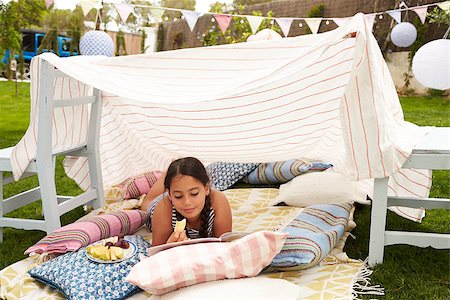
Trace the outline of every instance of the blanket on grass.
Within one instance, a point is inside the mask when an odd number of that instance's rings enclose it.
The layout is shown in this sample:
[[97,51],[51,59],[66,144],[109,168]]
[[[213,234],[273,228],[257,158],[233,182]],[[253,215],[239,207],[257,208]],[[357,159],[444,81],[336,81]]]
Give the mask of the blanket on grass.
[[[364,262],[350,259],[342,252],[349,232],[355,225],[352,219],[353,210],[349,219],[346,232],[329,255],[318,265],[306,270],[297,270],[286,272],[276,272],[258,275],[264,277],[285,279],[299,286],[302,299],[323,299],[338,298],[347,299],[352,298],[359,281],[368,275]],[[234,222],[232,231],[283,230],[304,209],[296,207],[271,207],[270,204],[278,193],[278,189],[268,188],[236,189],[225,191],[232,209]],[[26,272],[36,264],[32,258],[26,258],[0,271],[0,296],[9,299],[23,298],[36,299],[63,299],[62,295],[55,290],[34,280]],[[145,292],[131,296],[131,299],[147,299],[152,296]],[[151,240],[151,234],[145,228],[137,232],[146,239]],[[111,208],[105,207],[104,212]]]

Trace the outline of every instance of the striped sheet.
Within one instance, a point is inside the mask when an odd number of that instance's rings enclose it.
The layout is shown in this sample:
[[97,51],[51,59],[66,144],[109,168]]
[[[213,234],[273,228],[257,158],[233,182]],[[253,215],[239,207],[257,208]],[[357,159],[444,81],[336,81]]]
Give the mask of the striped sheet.
[[93,217],[89,219],[69,224],[58,229],[54,232],[48,235],[26,250],[25,255],[34,252],[39,254],[46,253],[53,253],[60,254],[73,251],[77,251],[80,248],[89,244],[109,237],[116,236],[122,237],[135,232],[147,221],[147,213],[139,210],[130,210],[128,211],[110,212],[110,213]]
[[[431,179],[429,171],[406,170],[396,173],[407,159],[418,140],[426,133],[425,129],[404,121],[401,106],[391,77],[377,43],[362,14],[358,14],[343,26],[328,33],[267,41],[161,52],[152,54],[110,58],[89,56],[61,58],[46,52],[32,61],[31,104],[31,122],[26,134],[13,150],[11,157],[15,178],[19,177],[36,154],[37,110],[41,60],[46,60],[71,77],[55,79],[54,100],[92,94],[92,86],[103,91],[103,110],[100,133],[100,156],[104,186],[108,187],[132,176],[154,170],[164,170],[173,159],[183,156],[196,156],[206,164],[218,161],[259,163],[304,158],[329,162],[334,165],[333,170],[344,174],[355,181],[383,177],[392,174],[389,193],[407,196],[428,195]],[[53,118],[52,144],[54,149],[64,149],[78,144],[86,138],[88,106],[81,106],[56,109]],[[69,158],[65,162],[66,171],[83,189],[90,186],[86,159]],[[346,37],[353,32],[357,33],[355,38]]]

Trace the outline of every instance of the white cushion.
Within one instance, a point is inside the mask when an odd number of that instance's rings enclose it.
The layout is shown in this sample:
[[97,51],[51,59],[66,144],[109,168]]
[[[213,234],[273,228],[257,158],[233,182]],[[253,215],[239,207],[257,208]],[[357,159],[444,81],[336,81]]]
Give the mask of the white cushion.
[[279,195],[274,200],[274,205],[283,202],[291,206],[306,207],[315,204],[328,204],[348,202],[357,202],[366,203],[366,193],[360,189],[358,182],[351,181],[341,174],[329,172],[319,172],[315,173],[309,173],[296,177],[290,181],[280,186]]
[[238,300],[247,299],[270,300],[274,299],[293,300],[297,299],[300,291],[300,287],[290,282],[283,279],[279,279],[260,277],[251,277],[253,278],[230,279],[208,282],[187,287],[159,296],[151,296],[151,300],[210,300]]

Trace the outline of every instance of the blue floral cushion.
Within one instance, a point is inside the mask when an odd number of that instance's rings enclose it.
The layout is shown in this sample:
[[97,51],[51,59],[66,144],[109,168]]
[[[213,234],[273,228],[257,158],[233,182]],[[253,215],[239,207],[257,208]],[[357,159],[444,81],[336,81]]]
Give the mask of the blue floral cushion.
[[258,167],[259,163],[242,163],[220,162],[214,162],[207,166],[206,169],[210,177],[212,186],[222,191],[227,189]]
[[134,286],[124,280],[133,266],[139,261],[139,254],[147,255],[146,249],[151,245],[141,237],[137,235],[131,235],[124,238],[135,243],[138,249],[134,256],[124,261],[110,264],[97,263],[88,259],[86,255],[86,247],[81,248],[78,252],[70,252],[55,258],[34,268],[29,271],[30,275],[37,280],[46,284],[62,292],[67,299],[123,299],[137,292],[141,291],[140,287]]

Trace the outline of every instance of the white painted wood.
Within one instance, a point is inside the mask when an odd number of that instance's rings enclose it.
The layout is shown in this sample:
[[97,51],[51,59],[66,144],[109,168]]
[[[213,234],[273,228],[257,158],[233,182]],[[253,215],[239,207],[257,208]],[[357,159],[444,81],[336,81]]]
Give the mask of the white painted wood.
[[[3,190],[4,184],[3,177],[3,173],[0,168],[0,222],[3,217],[5,213],[4,210],[4,203],[3,199],[4,195]],[[0,242],[3,242],[3,228],[4,227],[0,226]]]
[[2,171],[6,171],[11,172],[12,170],[11,164],[10,161],[10,156],[13,149],[13,147],[9,147],[9,148],[0,149],[0,170]]
[[387,200],[388,178],[380,178],[374,180],[374,194],[372,204],[371,223],[370,230],[369,253],[369,264],[372,266],[379,263],[383,262],[384,248],[384,231],[386,223],[387,207]]
[[[450,249],[450,234],[445,234],[414,232],[386,231],[386,212],[387,206],[403,206],[417,208],[421,207],[428,208],[439,208],[450,209],[450,199],[446,199],[426,198],[426,199],[406,197],[387,197],[388,178],[374,180],[374,200],[372,203],[372,211],[369,246],[369,264],[372,266],[383,261],[384,246],[398,244],[405,244],[423,247],[431,247],[439,249]],[[408,159],[401,168],[408,168],[438,170],[450,170],[450,127],[436,127],[428,134],[416,145]]]
[[96,102],[91,105],[91,111],[88,135],[87,140],[87,149],[88,157],[89,171],[91,182],[91,187],[96,190],[96,199],[93,204],[94,210],[103,207],[105,203],[100,161],[99,142],[100,132],[100,124],[102,108],[102,104],[101,93],[98,89],[94,89],[94,95],[96,98]]
[[41,199],[40,188],[41,187],[38,187],[34,188],[16,195],[15,195],[3,200],[3,213],[5,214],[15,210],[19,208]]
[[392,196],[388,197],[387,206],[405,206],[413,208],[420,208],[422,207],[426,209],[450,209],[450,199],[440,198],[424,198],[426,199],[419,198],[397,197]]
[[3,217],[5,218],[0,218],[0,227],[11,227],[19,229],[32,230],[37,230],[46,231],[47,226],[46,225],[46,221],[42,220],[26,219],[11,218]]
[[413,232],[391,231],[385,231],[385,245],[403,244],[412,245],[424,248],[427,247],[432,247],[436,249],[450,249],[450,234],[427,233],[419,232]]
[[79,195],[74,197],[69,201],[62,202],[62,203],[58,205],[58,211],[59,215],[61,215],[73,209],[86,203],[91,201],[97,197],[96,191],[93,189],[91,189]]
[[431,153],[427,154],[421,153],[412,153],[408,159],[403,165],[402,168],[428,169],[429,170],[450,170],[450,154],[441,154]]
[[434,127],[433,130],[417,143],[412,152],[414,154],[421,154],[419,153],[428,154],[450,154],[450,127]]
[[41,189],[42,205],[46,226],[47,235],[61,226],[57,205],[57,198],[56,191],[52,150],[52,138],[51,134],[52,130],[53,102],[53,84],[55,79],[53,72],[54,67],[43,59],[41,67],[39,98],[39,107],[36,162],[39,182]]
[[57,200],[58,204],[60,204],[66,201],[69,201],[75,197],[73,196],[65,196],[57,195]]
[[81,105],[85,104],[94,103],[96,100],[97,99],[93,96],[88,96],[84,97],[70,99],[66,99],[58,100],[54,102],[54,106],[55,108],[59,107],[63,107]]
[[[94,88],[94,96],[58,100],[54,101],[53,96],[53,88],[55,76],[65,75],[57,70],[47,62],[43,61],[40,76],[40,88],[38,97],[39,105],[37,145],[37,152],[36,157],[29,165],[22,178],[37,174],[41,186],[3,200],[3,186],[14,181],[10,178],[1,181],[0,198],[0,242],[3,241],[3,227],[11,227],[23,229],[36,229],[45,231],[49,234],[61,226],[60,215],[82,205],[92,201],[95,208],[103,207],[105,203],[104,199],[99,154],[99,139],[102,104],[101,93]],[[91,113],[89,123],[88,139],[86,143],[53,153],[51,148],[52,142],[52,119],[54,108],[87,104],[91,103]],[[75,197],[56,195],[55,178],[55,157],[58,155],[84,156],[88,158],[90,176],[92,188],[82,194]],[[5,218],[4,214],[28,204],[42,198],[42,204],[44,220],[33,220],[13,218]],[[0,149],[0,175],[4,171],[12,171],[10,158],[13,147]]]

